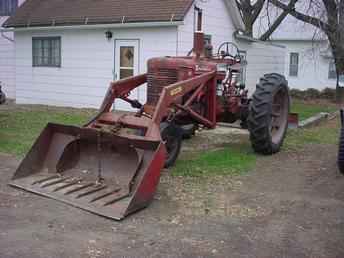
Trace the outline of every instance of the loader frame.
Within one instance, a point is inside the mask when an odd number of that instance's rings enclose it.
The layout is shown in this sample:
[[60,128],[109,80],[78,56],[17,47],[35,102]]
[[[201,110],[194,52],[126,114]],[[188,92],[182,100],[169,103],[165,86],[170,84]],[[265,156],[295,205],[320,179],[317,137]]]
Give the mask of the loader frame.
[[[143,129],[145,132],[144,136],[148,139],[156,139],[160,135],[159,126],[162,121],[170,116],[178,115],[180,112],[184,112],[201,124],[209,128],[214,128],[216,124],[216,71],[211,71],[199,75],[193,78],[178,82],[164,88],[162,92],[157,105],[148,121],[146,117],[132,116],[120,116],[110,112],[113,104],[116,99],[121,99],[136,107],[143,108],[143,106],[136,100],[129,99],[130,92],[136,88],[147,82],[147,75],[143,74],[116,82],[111,83],[100,109],[99,113],[86,124],[85,127],[98,128],[103,124],[119,125],[124,128]],[[207,116],[203,116],[192,109],[191,105],[196,99],[202,91],[206,91],[207,101],[208,105]],[[184,97],[184,104],[176,104],[177,100],[182,98]],[[186,95],[192,92],[192,94],[185,99]],[[129,138],[134,136],[125,135]]]

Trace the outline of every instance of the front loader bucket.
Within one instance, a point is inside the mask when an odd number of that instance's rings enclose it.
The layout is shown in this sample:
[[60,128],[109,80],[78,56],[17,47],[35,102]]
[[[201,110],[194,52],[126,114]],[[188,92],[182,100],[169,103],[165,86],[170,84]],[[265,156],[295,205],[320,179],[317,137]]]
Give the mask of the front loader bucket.
[[135,211],[148,205],[153,198],[164,163],[165,155],[165,149],[161,141],[151,141],[139,136],[128,138],[89,128],[83,128],[54,124],[48,124],[14,174],[10,185],[64,202],[99,215],[118,220]]

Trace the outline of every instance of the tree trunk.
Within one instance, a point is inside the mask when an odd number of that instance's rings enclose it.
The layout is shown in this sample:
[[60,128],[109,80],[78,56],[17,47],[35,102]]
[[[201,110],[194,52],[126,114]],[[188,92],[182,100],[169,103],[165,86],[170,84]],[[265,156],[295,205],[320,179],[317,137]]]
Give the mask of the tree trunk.
[[253,37],[253,25],[252,23],[248,23],[246,24],[245,25],[246,29],[244,33],[245,33],[246,36]]
[[344,74],[344,48],[340,46],[337,45],[339,45],[338,42],[332,43],[329,37],[330,44],[332,48],[332,51],[334,58],[336,69],[337,76],[336,93],[336,101],[341,104],[344,104],[344,88],[342,84],[340,87],[339,80],[339,76],[342,74]]
[[[334,4],[333,6],[328,3],[327,9],[328,15],[328,23],[330,27],[328,30],[324,30],[327,36],[331,47],[334,60],[336,68],[337,77],[336,92],[336,101],[341,104],[344,104],[344,86],[339,84],[339,76],[344,73],[344,13],[344,0],[340,0],[336,7]],[[326,0],[324,3],[326,4]]]
[[344,89],[343,85],[340,85],[339,82],[339,77],[344,74],[344,51],[338,51],[337,49],[337,52],[334,59],[335,59],[335,63],[337,76],[336,93],[336,101],[341,104],[344,104]]

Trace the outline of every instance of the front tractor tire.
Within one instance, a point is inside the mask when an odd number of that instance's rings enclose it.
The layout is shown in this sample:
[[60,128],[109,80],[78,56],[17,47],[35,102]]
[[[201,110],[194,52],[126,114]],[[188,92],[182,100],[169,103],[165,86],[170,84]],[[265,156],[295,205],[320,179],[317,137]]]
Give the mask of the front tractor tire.
[[173,166],[176,160],[177,159],[181,149],[182,139],[183,136],[180,127],[172,123],[164,122],[160,124],[160,131],[161,137],[165,145],[167,153],[164,166],[166,168]]
[[288,117],[290,106],[288,83],[283,75],[272,73],[274,74],[267,74],[262,77],[256,87],[256,90],[252,97],[248,119],[248,129],[250,133],[250,138],[252,146],[255,152],[266,155],[277,153],[281,147],[285,138],[288,126]]

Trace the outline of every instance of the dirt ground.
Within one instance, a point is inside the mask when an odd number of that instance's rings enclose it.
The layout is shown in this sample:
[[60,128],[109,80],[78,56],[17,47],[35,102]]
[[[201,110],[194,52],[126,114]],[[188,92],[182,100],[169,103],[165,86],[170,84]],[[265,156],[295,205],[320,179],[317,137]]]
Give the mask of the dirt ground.
[[308,145],[297,151],[284,151],[271,157],[258,157],[256,169],[242,176],[230,177],[214,177],[207,179],[173,177],[164,171],[156,198],[150,206],[120,222],[109,220],[52,200],[6,186],[19,162],[11,156],[0,155],[0,258],[67,257],[239,257],[344,257],[344,177],[337,171],[336,164],[337,147],[333,145]]

